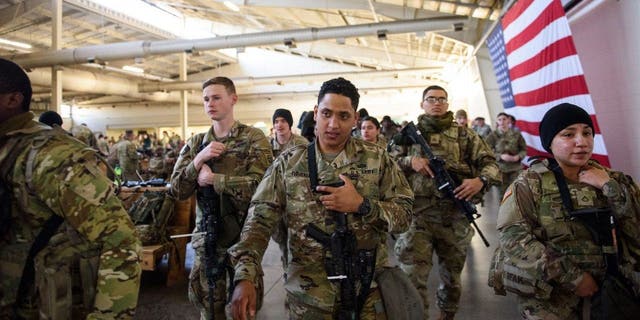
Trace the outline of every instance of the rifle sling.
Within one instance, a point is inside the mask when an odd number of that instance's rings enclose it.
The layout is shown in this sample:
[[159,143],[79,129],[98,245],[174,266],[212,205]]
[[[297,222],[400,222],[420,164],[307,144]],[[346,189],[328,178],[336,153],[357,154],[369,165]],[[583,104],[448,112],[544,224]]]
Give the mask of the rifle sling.
[[[314,139],[307,147],[307,156],[310,182],[312,191],[315,192],[318,185],[318,172],[316,160],[315,141]],[[361,291],[357,294],[356,309],[356,314],[359,315],[362,308],[368,295],[370,286],[373,279],[373,274],[365,275],[360,279],[361,283]],[[370,269],[375,271],[375,260],[377,248],[373,250],[373,262],[374,266]],[[331,223],[331,219],[325,219],[325,223],[327,226]],[[357,252],[361,250],[356,249]],[[354,281],[356,279],[351,279]]]

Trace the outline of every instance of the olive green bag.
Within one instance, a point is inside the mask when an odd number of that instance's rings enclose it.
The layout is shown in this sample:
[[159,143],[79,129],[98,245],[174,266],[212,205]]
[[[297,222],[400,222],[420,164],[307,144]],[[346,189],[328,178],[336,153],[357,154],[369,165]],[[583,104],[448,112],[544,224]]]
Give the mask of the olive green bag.
[[135,225],[143,245],[159,244],[167,240],[167,226],[174,211],[174,204],[175,200],[169,193],[162,191],[145,191],[132,205],[128,211],[131,218]]

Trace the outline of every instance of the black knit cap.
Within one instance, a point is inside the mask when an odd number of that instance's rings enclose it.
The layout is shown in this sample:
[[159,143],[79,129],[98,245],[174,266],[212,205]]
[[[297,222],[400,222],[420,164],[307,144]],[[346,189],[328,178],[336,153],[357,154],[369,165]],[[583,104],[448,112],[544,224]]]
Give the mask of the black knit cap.
[[567,103],[563,103],[553,107],[546,112],[539,126],[540,137],[543,148],[551,154],[551,143],[556,134],[571,125],[578,123],[587,124],[594,131],[594,126],[590,116],[584,109],[573,104]]
[[273,115],[272,119],[272,123],[275,123],[276,118],[281,117],[285,119],[289,125],[290,129],[292,127],[293,123],[293,118],[291,113],[288,109],[278,108],[280,109],[276,109]]
[[42,113],[39,117],[39,122],[52,126],[55,124],[62,127],[63,121],[61,117],[57,112],[49,110]]

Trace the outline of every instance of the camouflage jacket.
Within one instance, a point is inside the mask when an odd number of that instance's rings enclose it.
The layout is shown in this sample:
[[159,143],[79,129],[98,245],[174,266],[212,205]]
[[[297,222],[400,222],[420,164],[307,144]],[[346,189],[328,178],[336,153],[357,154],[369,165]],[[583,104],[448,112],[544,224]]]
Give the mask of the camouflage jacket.
[[[97,152],[64,133],[46,135],[52,129],[33,120],[34,114],[29,112],[14,117],[0,124],[0,167],[5,165],[4,161],[12,150],[20,150],[7,176],[2,178],[2,182],[11,192],[11,229],[0,241],[0,265],[2,276],[0,291],[0,310],[5,310],[14,303],[16,292],[22,273],[22,267],[30,247],[46,221],[54,214],[64,218],[64,222],[46,246],[35,258],[36,280],[30,289],[38,306],[44,303],[37,295],[36,287],[40,288],[40,298],[48,292],[40,287],[41,283],[54,280],[65,275],[64,268],[76,268],[65,261],[93,251],[98,259],[95,287],[95,301],[88,319],[127,319],[133,317],[138,298],[141,270],[139,263],[141,245],[129,216],[114,192],[113,184],[99,169]],[[61,297],[48,297],[48,302],[57,301]],[[21,310],[28,314],[37,310]],[[49,287],[48,290],[63,290]]]
[[492,131],[490,126],[486,124],[482,126],[473,126],[472,128],[481,138],[486,139],[486,138]]
[[293,134],[287,143],[281,145],[275,137],[270,138],[270,143],[272,150],[274,158],[277,158],[283,151],[295,146],[300,145],[306,145],[310,142],[305,138],[299,135],[291,133]]
[[[197,134],[190,138],[180,152],[171,177],[171,192],[180,199],[186,199],[195,193],[198,187],[197,179],[198,173],[194,167],[193,160],[198,153],[201,146],[205,146],[214,140],[225,144],[226,150],[222,156],[206,162],[215,174],[213,186],[215,191],[221,196],[226,195],[230,196],[235,213],[240,221],[245,218],[251,198],[258,184],[272,160],[272,155],[268,140],[261,130],[242,124],[236,121],[227,137],[216,138],[212,127],[208,132]],[[197,255],[203,254],[202,248],[203,236],[194,236],[193,240]],[[199,232],[202,213],[199,205],[196,209],[196,223],[195,232]]]
[[[450,111],[447,116],[439,119],[423,115],[419,117],[416,125],[431,148],[434,155],[444,160],[448,171],[456,176],[459,180],[478,177],[482,175],[488,179],[489,184],[498,184],[501,179],[494,155],[485,142],[471,129],[459,126],[454,122],[446,120],[452,115]],[[413,156],[426,157],[419,144],[414,144],[403,153],[400,153],[397,158],[399,166],[403,169],[416,196],[416,201],[428,201],[420,206],[424,208],[443,206],[443,201],[453,206],[453,202],[437,189],[434,179],[416,172],[411,168],[411,160]],[[439,129],[427,124],[436,121],[441,121]],[[476,197],[481,198],[482,191]],[[419,196],[427,199],[419,200]]]
[[98,143],[97,139],[91,130],[87,127],[83,125],[75,125],[70,130],[71,134],[77,139],[97,150],[98,150]]
[[[505,194],[500,207],[497,222],[498,236],[506,259],[536,280],[543,281],[555,286],[562,286],[570,291],[574,289],[584,271],[591,273],[597,279],[601,279],[605,271],[601,247],[595,243],[586,227],[578,220],[570,219],[563,205],[553,172],[547,168],[549,162],[545,161],[537,163],[519,176]],[[567,184],[574,209],[595,208],[610,206],[617,221],[617,231],[620,241],[618,245],[622,246],[622,272],[638,286],[639,274],[633,270],[640,270],[640,193],[637,186],[628,176],[601,166],[590,160],[589,165],[606,170],[612,179],[601,190],[586,184],[572,182],[567,179]]]
[[500,154],[519,155],[521,160],[526,157],[526,143],[520,131],[512,130],[508,130],[504,132],[500,129],[496,129],[487,136],[485,140],[495,153],[498,163],[497,161],[499,167],[502,172],[512,172],[522,170],[522,165],[520,161],[516,162],[506,162],[500,158]]
[[[288,231],[288,265],[285,290],[301,301],[325,310],[331,310],[336,301],[336,287],[328,281],[323,262],[324,250],[321,244],[306,235],[304,230],[306,225],[312,223],[329,234],[333,232],[333,225],[327,226],[324,221],[331,217],[319,201],[319,194],[311,190],[306,146],[302,145],[285,151],[270,167],[252,199],[249,216],[243,228],[240,241],[228,251],[235,265],[235,280],[252,280],[260,275],[260,264],[272,231],[278,222],[284,218]],[[370,248],[377,246],[376,270],[388,264],[387,232],[400,233],[408,229],[413,198],[409,185],[395,163],[383,149],[359,139],[350,138],[344,150],[330,163],[324,160],[316,145],[316,158],[319,184],[335,183],[340,173],[349,176],[359,194],[371,200],[371,212],[364,217],[348,216],[349,227],[357,237],[359,248]]]
[[115,144],[112,149],[109,157],[111,165],[115,167],[116,163],[122,168],[123,181],[135,181],[140,180],[135,170],[138,170],[139,157],[136,146],[131,140],[123,139]]

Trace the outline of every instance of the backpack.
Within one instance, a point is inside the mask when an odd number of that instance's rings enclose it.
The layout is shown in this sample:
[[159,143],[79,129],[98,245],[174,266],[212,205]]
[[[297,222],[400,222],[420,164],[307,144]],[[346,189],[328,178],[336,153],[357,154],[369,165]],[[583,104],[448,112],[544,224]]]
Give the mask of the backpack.
[[149,245],[161,243],[167,240],[167,225],[174,211],[174,197],[164,191],[144,191],[144,193],[133,203],[128,212],[132,220],[135,225],[143,245]]

